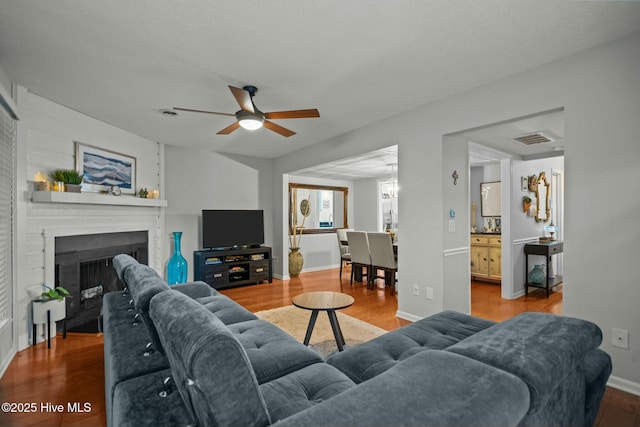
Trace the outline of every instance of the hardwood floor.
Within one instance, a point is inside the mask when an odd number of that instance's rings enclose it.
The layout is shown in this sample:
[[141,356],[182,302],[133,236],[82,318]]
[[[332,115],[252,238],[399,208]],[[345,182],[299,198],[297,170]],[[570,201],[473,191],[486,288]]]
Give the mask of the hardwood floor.
[[[79,334],[70,334],[65,341],[59,336],[52,341],[51,349],[47,349],[46,342],[18,353],[0,381],[0,402],[35,403],[38,407],[36,413],[14,414],[0,413],[0,426],[22,427],[31,426],[105,426],[103,338],[100,334]],[[342,312],[388,330],[392,330],[410,322],[395,317],[397,306],[397,296],[391,297],[388,289],[369,290],[361,283],[354,283],[354,287],[349,287],[348,268],[341,281],[337,269],[302,274],[300,278],[285,281],[277,280],[273,283],[229,289],[222,292],[254,312],[289,305],[292,298],[300,293],[321,290],[339,291],[352,295],[356,302]],[[498,321],[511,317],[523,311],[538,311],[561,314],[561,287],[548,299],[538,290],[525,297],[513,301],[501,300],[499,286],[475,281],[472,285],[472,314]],[[640,397],[611,388],[607,388],[596,422],[596,427],[611,427],[640,426]],[[79,413],[69,413],[67,405],[75,402],[91,404],[90,411]],[[65,406],[62,413],[41,412],[41,404],[48,403]]]

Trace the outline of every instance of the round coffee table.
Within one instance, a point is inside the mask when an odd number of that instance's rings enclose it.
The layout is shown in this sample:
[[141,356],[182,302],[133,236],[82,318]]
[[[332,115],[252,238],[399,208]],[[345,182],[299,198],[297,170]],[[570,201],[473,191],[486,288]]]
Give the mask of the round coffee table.
[[349,295],[337,292],[311,292],[301,294],[293,298],[292,303],[297,307],[312,311],[311,316],[304,340],[304,344],[308,346],[317,318],[319,311],[326,311],[331,325],[336,342],[339,351],[343,351],[345,343],[343,335],[339,325],[335,310],[342,309],[351,306],[354,302],[354,298]]

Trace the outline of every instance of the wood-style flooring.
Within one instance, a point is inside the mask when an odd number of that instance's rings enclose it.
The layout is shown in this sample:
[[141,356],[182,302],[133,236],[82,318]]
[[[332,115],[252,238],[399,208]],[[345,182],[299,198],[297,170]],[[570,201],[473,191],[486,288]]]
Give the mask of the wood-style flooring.
[[[17,354],[0,381],[0,402],[35,403],[37,408],[34,413],[10,414],[0,412],[0,426],[20,427],[25,426],[105,426],[103,339],[102,335],[73,333],[65,341],[59,336],[52,341],[51,349],[47,349],[46,343],[41,343]],[[354,287],[349,287],[348,268],[340,281],[337,269],[302,274],[299,278],[283,281],[275,279],[273,283],[229,289],[222,292],[254,312],[289,305],[294,296],[304,292],[327,290],[344,292],[353,296],[356,302],[342,312],[388,330],[392,330],[410,322],[395,317],[397,306],[397,296],[391,297],[388,289],[369,290],[361,283],[354,283]],[[538,311],[561,314],[561,287],[547,300],[541,291],[536,290],[528,296],[511,301],[500,300],[500,286],[479,282],[472,282],[472,314],[498,321],[511,317],[523,311]],[[596,421],[597,427],[615,427],[640,426],[640,397],[608,387]],[[82,413],[70,413],[66,405],[76,403],[90,403],[90,410]],[[43,412],[41,405],[49,403],[56,405],[64,405],[64,412]]]

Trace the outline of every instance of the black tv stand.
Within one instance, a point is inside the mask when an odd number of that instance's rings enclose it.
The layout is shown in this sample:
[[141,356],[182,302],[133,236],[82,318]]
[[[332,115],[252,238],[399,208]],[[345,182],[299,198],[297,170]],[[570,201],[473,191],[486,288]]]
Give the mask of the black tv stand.
[[257,247],[222,249],[217,248],[194,251],[194,280],[202,280],[214,288],[219,289],[236,286],[261,283],[267,279],[270,284],[272,280],[272,263],[271,248],[264,246]]

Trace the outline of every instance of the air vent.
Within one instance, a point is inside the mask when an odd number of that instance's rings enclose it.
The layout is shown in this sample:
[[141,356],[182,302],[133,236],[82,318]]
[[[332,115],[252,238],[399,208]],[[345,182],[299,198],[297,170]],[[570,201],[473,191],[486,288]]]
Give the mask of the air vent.
[[526,145],[532,145],[550,142],[555,141],[548,136],[540,132],[533,133],[524,135],[514,138],[515,140],[520,142]]

